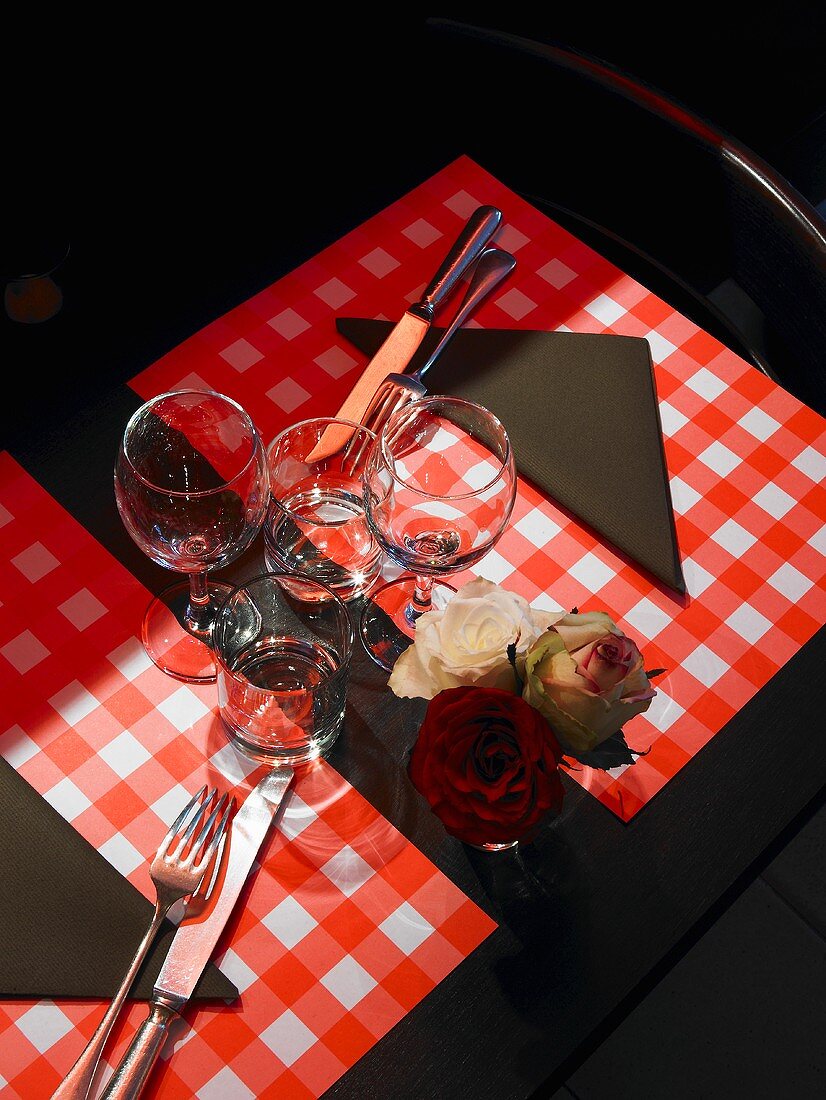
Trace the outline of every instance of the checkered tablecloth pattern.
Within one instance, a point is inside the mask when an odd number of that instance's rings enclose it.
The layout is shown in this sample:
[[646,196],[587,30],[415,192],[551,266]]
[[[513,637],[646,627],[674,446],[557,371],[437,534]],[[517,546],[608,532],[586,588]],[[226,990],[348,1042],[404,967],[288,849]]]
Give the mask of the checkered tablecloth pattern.
[[[242,999],[230,1009],[198,1006],[177,1029],[147,1095],[173,1098],[318,1097],[465,958],[496,927],[494,923],[323,760],[299,776],[288,798],[281,826],[266,841],[243,907],[233,916],[214,958],[239,989]],[[0,754],[146,897],[155,899],[147,865],[165,831],[191,794],[204,783],[235,790],[240,802],[262,773],[245,767],[222,733],[213,686],[187,686],[162,674],[149,661],[136,634],[150,594],[6,453],[0,453],[0,695],[3,700]],[[0,1095],[28,1100],[49,1096],[77,1057],[104,1012],[100,1001],[0,1001]],[[117,1062],[146,1013],[145,1005],[131,1005],[119,1039],[107,1055],[110,1067]]]
[[248,409],[267,440],[288,423],[335,412],[354,383],[366,359],[335,332],[337,314],[397,320],[430,279],[469,214],[481,203],[499,207],[505,219],[496,241],[517,256],[517,266],[504,291],[481,306],[471,325],[613,334],[647,338],[651,348],[678,536],[689,597],[682,601],[623,559],[524,481],[507,532],[473,571],[520,593],[539,607],[606,611],[641,645],[648,667],[665,667],[652,707],[625,727],[630,745],[651,751],[631,768],[577,773],[576,779],[625,821],[639,811],[826,621],[826,421],[518,196],[467,157],[461,157],[296,270],[199,332],[135,378],[132,385],[142,397],[187,384],[226,391]]

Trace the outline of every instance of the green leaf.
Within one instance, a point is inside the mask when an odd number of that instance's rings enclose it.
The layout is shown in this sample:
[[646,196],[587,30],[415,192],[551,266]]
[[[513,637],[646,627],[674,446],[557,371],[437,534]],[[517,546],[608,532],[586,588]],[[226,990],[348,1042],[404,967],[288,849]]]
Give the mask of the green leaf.
[[657,676],[661,675],[667,671],[665,668],[655,668],[657,669],[647,670],[646,669],[645,674],[649,680]]
[[624,765],[633,765],[638,757],[645,756],[651,750],[639,751],[630,749],[625,740],[623,731],[619,730],[595,748],[587,752],[578,753],[566,751],[565,755],[572,757],[581,763],[598,770],[607,770]]

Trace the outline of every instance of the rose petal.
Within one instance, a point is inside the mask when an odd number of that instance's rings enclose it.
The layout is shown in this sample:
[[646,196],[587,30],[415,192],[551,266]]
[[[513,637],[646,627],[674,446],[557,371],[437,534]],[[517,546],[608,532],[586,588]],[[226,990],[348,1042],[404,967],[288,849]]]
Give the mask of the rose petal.
[[562,638],[566,648],[570,653],[611,632],[618,632],[616,625],[610,617],[604,612],[590,612],[566,615],[554,624],[554,628]]
[[[656,690],[651,684],[643,669],[641,667],[627,677],[623,686],[622,703],[627,704],[645,703],[649,704],[656,694]],[[641,709],[647,709],[647,706]]]
[[624,680],[633,664],[631,649],[622,644],[629,641],[621,636],[609,635],[610,640],[616,638],[616,644],[604,637],[578,650],[571,654],[581,674],[591,680],[597,693],[610,691]]
[[410,646],[398,657],[393,667],[387,684],[397,696],[403,698],[417,698],[431,699],[438,689],[422,663],[420,656],[420,650],[415,646]]
[[551,683],[562,688],[567,687],[575,691],[590,694],[599,694],[598,686],[588,675],[583,675],[571,654],[563,650],[546,657],[535,669],[535,676],[544,684]]
[[[563,749],[568,749],[578,752],[585,752],[595,747],[597,743],[596,733],[572,715],[567,713],[558,706],[554,699],[547,695],[542,695],[538,702],[534,703],[545,717],[554,733],[560,742]],[[526,683],[526,692],[528,687]]]
[[442,610],[428,612],[419,618],[413,645],[391,674],[389,685],[398,696],[431,699],[440,691],[465,684],[495,687],[513,691],[516,687],[515,677],[507,657],[508,646],[515,641],[518,652],[524,653],[538,636],[539,628],[533,612],[524,598],[482,578],[476,578],[461,588]]
[[551,612],[543,611],[535,608],[531,608],[530,613],[535,631],[536,637],[543,633],[561,619],[565,617],[565,611]]

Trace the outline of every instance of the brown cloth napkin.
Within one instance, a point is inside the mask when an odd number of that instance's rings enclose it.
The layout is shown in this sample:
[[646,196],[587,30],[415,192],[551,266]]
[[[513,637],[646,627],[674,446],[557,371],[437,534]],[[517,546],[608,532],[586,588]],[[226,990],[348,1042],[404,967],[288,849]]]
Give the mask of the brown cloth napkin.
[[[569,511],[582,519],[624,554],[682,595],[685,589],[676,535],[649,344],[645,339],[613,335],[486,329],[460,329],[423,379],[429,392],[459,395],[490,409],[501,419],[511,439],[519,472]],[[374,354],[392,327],[391,322],[343,317],[336,320],[338,331],[370,357]],[[431,330],[410,365],[411,371],[424,362],[443,330]]]
[[[1,757],[0,760],[0,997],[112,998],[150,921],[154,907]],[[176,928],[167,922],[156,940],[129,995],[136,999],[148,999]],[[196,988],[195,998],[236,999],[238,989],[211,963]]]

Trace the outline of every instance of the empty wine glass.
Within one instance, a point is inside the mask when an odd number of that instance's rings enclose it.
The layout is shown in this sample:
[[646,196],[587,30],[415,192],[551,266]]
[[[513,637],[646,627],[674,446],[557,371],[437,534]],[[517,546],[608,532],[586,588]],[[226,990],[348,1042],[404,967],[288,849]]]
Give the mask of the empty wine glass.
[[121,440],[115,471],[115,495],[120,516],[132,539],[151,560],[164,567],[188,575],[188,580],[168,587],[149,604],[142,625],[142,641],[151,660],[165,672],[186,682],[205,683],[215,681],[216,671],[210,644],[211,627],[218,608],[233,586],[208,579],[207,572],[227,565],[248,547],[263,524],[269,501],[269,483],[264,445],[248,413],[231,398],[212,391],[182,390],[163,394],[148,401],[131,416]]
[[370,530],[386,554],[410,573],[377,589],[363,609],[360,622],[362,641],[373,660],[388,672],[413,639],[416,620],[433,606],[442,606],[456,589],[440,578],[470,568],[488,553],[505,529],[515,501],[517,482],[513,451],[503,425],[488,409],[461,398],[448,396],[428,396],[398,409],[385,423],[369,453],[363,478],[365,513]]

